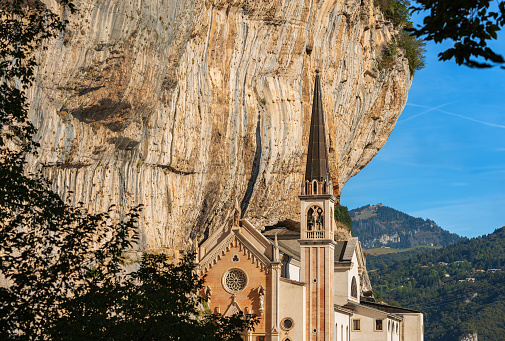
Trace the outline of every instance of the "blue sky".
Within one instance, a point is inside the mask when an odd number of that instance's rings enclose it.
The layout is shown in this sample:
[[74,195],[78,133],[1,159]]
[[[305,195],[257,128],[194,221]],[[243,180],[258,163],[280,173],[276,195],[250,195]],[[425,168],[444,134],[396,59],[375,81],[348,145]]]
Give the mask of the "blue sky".
[[[490,233],[505,225],[505,71],[498,68],[479,70],[457,65],[453,62],[439,62],[437,55],[445,45],[427,43],[426,69],[418,71],[414,77],[407,104],[386,144],[376,157],[357,175],[344,186],[341,197],[341,203],[350,209],[369,204],[381,203],[414,216],[432,219],[443,228],[463,236],[472,237]],[[503,55],[505,51],[505,34],[492,46]]]

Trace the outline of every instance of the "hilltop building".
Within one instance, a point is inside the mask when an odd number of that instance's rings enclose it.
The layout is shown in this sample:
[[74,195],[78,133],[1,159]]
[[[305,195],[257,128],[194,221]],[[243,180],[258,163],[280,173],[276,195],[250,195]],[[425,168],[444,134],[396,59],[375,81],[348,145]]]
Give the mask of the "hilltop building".
[[367,274],[365,257],[358,238],[352,236],[346,240],[336,240],[337,227],[334,218],[334,207],[336,200],[329,171],[319,73],[316,69],[315,83],[306,170],[299,197],[302,222],[266,229],[262,232],[245,219],[240,219],[241,213],[237,203],[233,219],[212,234],[199,247],[197,256],[198,268],[206,277],[206,287],[201,291],[210,310],[228,315],[241,311],[261,316],[260,323],[255,330],[244,335],[244,341],[299,341],[303,340],[348,341],[354,340],[423,341],[423,314],[418,311],[388,306],[374,302],[371,285]]

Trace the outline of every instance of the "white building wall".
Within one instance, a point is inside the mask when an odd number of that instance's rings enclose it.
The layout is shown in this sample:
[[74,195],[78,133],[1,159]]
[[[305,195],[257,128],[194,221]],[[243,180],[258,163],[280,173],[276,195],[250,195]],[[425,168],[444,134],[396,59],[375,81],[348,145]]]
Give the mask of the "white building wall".
[[349,338],[349,333],[350,325],[349,327],[350,316],[346,314],[338,312],[335,312],[335,335],[334,340],[337,341],[350,341]]
[[300,281],[300,269],[299,267],[292,264],[288,264],[289,274],[289,279],[297,281]]
[[[350,341],[400,341],[400,335],[402,335],[402,322],[396,319],[388,317],[388,314],[378,311],[360,307],[356,307],[350,322],[351,336]],[[360,319],[360,327],[361,327],[359,331],[353,330],[353,320]],[[382,330],[376,330],[376,320],[378,319],[382,320]],[[412,341],[408,338],[403,341]],[[416,339],[411,340],[415,341]]]
[[[359,303],[359,299],[361,295],[360,290],[360,278],[358,268],[358,263],[356,253],[355,251],[353,254],[352,260],[352,264],[353,264],[350,270],[349,269],[348,288],[348,296],[349,300],[354,302]],[[356,279],[357,289],[357,299],[353,298],[351,295],[351,282],[353,277],[357,278]]]
[[[350,341],[388,341],[392,340],[388,337],[387,326],[387,320],[382,314],[366,314],[368,315],[354,314],[351,318],[350,326],[351,332],[351,337]],[[383,331],[375,331],[375,319],[383,319]],[[353,324],[352,320],[354,320],[359,318],[361,330],[357,331],[352,329]]]
[[[305,318],[306,314],[305,303],[306,297],[305,286],[288,282],[282,279],[281,278],[279,288],[279,298],[281,303],[279,306],[279,325],[281,333],[280,341],[288,337],[291,340],[306,340],[305,331]],[[282,320],[288,317],[294,320],[293,328],[289,330],[284,330],[282,327]]]
[[342,306],[348,303],[348,293],[350,289],[347,288],[350,286],[349,279],[349,270],[341,270],[339,271],[335,271],[334,276],[334,303]]
[[403,326],[400,341],[424,341],[424,337],[423,314],[419,313],[402,313],[401,315],[403,318]]
[[402,331],[401,328],[401,322],[391,319],[387,319],[387,341],[400,341],[400,335]]
[[[360,293],[360,280],[359,276],[357,258],[355,252],[352,258],[352,265],[350,269],[336,269],[334,273],[334,298],[335,304],[344,306],[346,304],[350,301],[355,303],[359,303]],[[357,298],[353,298],[351,295],[351,284],[353,276],[356,278],[357,288]]]

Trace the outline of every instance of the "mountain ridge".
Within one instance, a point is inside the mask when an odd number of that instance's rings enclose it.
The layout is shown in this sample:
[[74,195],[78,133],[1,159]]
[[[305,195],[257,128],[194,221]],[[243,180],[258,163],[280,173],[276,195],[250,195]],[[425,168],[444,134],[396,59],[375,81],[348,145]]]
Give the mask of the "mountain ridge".
[[362,206],[349,211],[353,224],[353,232],[355,236],[359,237],[362,244],[366,249],[383,247],[402,248],[409,248],[422,245],[441,246],[447,246],[467,239],[456,234],[443,229],[432,220],[415,217],[382,204]]

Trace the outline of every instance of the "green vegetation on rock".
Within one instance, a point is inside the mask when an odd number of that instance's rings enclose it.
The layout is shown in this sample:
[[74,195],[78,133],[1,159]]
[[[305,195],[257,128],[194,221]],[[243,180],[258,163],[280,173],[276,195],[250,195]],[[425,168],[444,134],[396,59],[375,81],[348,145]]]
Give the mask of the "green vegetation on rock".
[[335,220],[343,223],[349,230],[352,234],[352,220],[347,207],[339,204],[335,206],[334,216]]
[[401,28],[400,33],[395,36],[383,49],[381,56],[378,61],[379,69],[390,68],[394,68],[394,57],[398,54],[398,50],[401,49],[408,61],[410,71],[413,76],[416,71],[425,68],[425,47],[426,43],[421,39],[417,38],[407,31],[413,27],[410,17],[409,9],[410,2],[406,0],[375,0],[374,3],[381,11],[386,19],[391,21],[397,27]]

